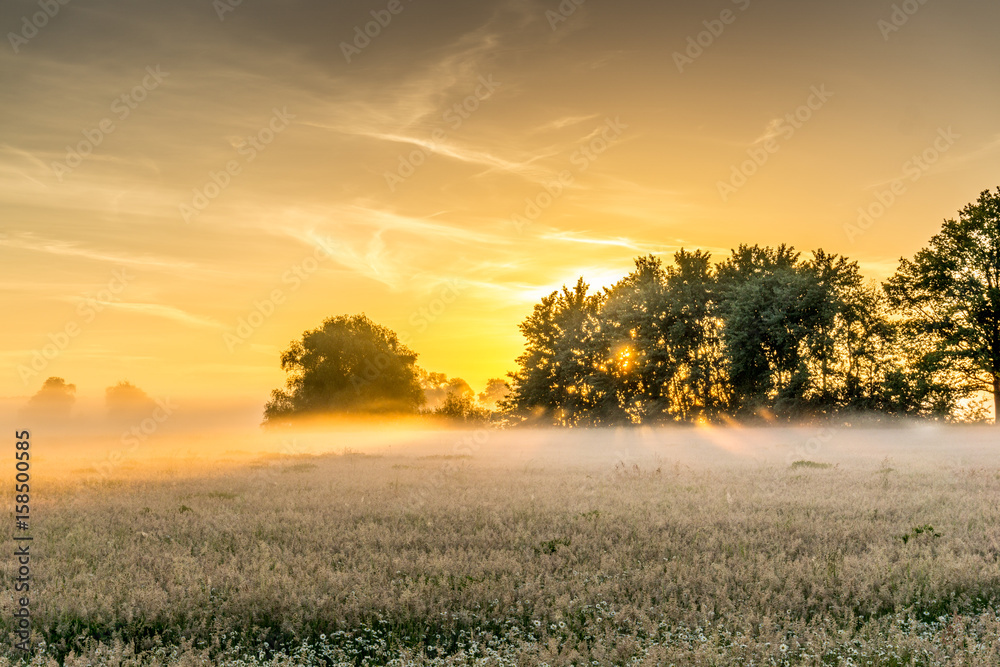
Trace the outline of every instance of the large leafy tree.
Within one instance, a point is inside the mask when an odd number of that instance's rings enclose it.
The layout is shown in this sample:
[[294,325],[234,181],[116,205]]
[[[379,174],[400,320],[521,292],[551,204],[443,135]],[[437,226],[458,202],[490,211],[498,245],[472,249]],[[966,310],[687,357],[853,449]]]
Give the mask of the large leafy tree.
[[910,260],[903,258],[896,273],[886,284],[886,290],[893,305],[902,309],[915,334],[928,342],[921,363],[934,365],[952,386],[967,393],[982,391],[993,393],[996,421],[1000,424],[1000,188],[995,193],[983,191],[977,200],[961,210],[958,219],[945,220],[940,232]]
[[285,390],[274,390],[265,410],[265,423],[272,423],[296,417],[337,413],[382,413],[391,412],[414,413],[424,400],[415,363],[417,355],[401,343],[394,332],[373,322],[363,315],[329,318],[318,328],[304,333],[301,341],[295,341],[281,356],[281,368],[289,374]]
[[589,286],[581,279],[571,288],[565,287],[543,298],[519,327],[526,340],[525,352],[517,359],[519,370],[510,374],[512,390],[502,404],[513,416],[566,426],[587,425],[601,422],[601,413],[594,409],[601,387],[598,374],[600,359],[594,345],[594,339],[599,327],[597,317],[602,299],[600,294],[588,294]]
[[723,334],[735,403],[733,407],[738,414],[748,415],[771,407],[789,415],[804,409],[812,380],[807,363],[807,338],[821,331],[824,320],[829,320],[829,290],[810,267],[800,262],[800,254],[784,244],[775,249],[743,245],[717,268],[719,311],[724,323]]
[[599,333],[593,339],[599,361],[594,383],[599,390],[596,397],[597,409],[606,423],[639,423],[660,421],[669,418],[669,382],[674,370],[670,350],[664,337],[668,317],[665,294],[666,275],[660,260],[651,255],[635,259],[635,270],[606,291],[599,315]]
[[674,421],[690,422],[714,415],[722,399],[717,322],[712,313],[712,290],[714,281],[709,253],[681,251],[674,254],[674,265],[665,268],[655,256],[637,257],[635,270],[608,290],[600,315],[600,346],[605,360],[600,367],[609,389],[602,395],[613,401],[629,423],[650,423]]
[[701,251],[689,252],[683,249],[674,254],[674,264],[666,269],[665,289],[666,305],[668,316],[664,339],[670,346],[674,372],[671,379],[671,394],[674,413],[684,422],[715,418],[729,400],[728,379],[725,373],[721,335],[721,322],[716,313],[715,290],[716,280],[710,253]]

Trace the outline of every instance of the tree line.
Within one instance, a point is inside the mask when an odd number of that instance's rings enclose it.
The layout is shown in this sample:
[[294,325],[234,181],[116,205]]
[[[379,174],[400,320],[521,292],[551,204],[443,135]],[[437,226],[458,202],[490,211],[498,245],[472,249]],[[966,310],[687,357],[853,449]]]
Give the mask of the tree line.
[[[708,252],[679,250],[668,265],[654,255],[635,258],[635,269],[611,287],[592,292],[583,278],[543,298],[519,327],[527,343],[507,381],[491,380],[493,405],[487,409],[469,391],[444,392],[447,417],[570,426],[829,419],[852,421],[860,416],[982,420],[987,410],[983,397],[992,392],[995,409],[1000,399],[1000,188],[983,192],[911,259],[901,259],[897,272],[882,284],[864,279],[857,262],[819,249],[805,257],[791,246],[742,245],[717,263]],[[427,399],[428,374],[415,366],[417,355],[399,342],[395,334],[362,316],[333,318],[295,343],[282,355],[282,368],[290,374],[286,388],[274,391],[265,411],[265,423],[301,415],[331,412],[419,412]]]

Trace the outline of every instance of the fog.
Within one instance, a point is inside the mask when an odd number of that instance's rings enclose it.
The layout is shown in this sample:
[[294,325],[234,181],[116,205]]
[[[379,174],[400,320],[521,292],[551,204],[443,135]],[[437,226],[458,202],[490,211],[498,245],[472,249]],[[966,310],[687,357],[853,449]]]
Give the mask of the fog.
[[918,468],[963,468],[995,467],[1000,430],[990,426],[951,426],[922,422],[906,423],[889,427],[689,427],[593,429],[490,429],[448,428],[444,423],[418,418],[327,420],[293,429],[261,429],[260,424],[261,405],[245,403],[160,402],[156,408],[127,422],[110,420],[99,405],[76,404],[72,415],[57,418],[27,417],[11,401],[1,406],[8,424],[32,432],[32,468],[34,476],[72,477],[78,481],[124,479],[168,472],[173,475],[211,474],[265,459],[353,454],[440,460],[442,467],[485,466],[522,470],[537,467],[593,468],[601,471],[620,468],[648,470],[670,466],[782,468],[801,460],[834,465],[847,469],[886,466]]

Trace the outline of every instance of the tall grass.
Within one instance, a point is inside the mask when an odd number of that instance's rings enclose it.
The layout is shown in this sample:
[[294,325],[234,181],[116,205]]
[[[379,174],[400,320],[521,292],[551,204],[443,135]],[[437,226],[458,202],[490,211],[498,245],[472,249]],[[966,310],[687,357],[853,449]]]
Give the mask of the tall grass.
[[[487,460],[345,455],[267,459],[210,473],[163,475],[138,470],[100,483],[78,479],[48,483],[37,495],[34,542],[36,577],[32,599],[36,664],[333,664],[1000,665],[1000,471],[992,468],[929,468],[896,461],[886,466],[690,465],[664,460],[615,465],[503,464]],[[14,596],[0,597],[0,627],[9,635]],[[19,659],[10,642],[0,652],[0,666]],[[0,559],[4,576],[13,579],[13,558]]]

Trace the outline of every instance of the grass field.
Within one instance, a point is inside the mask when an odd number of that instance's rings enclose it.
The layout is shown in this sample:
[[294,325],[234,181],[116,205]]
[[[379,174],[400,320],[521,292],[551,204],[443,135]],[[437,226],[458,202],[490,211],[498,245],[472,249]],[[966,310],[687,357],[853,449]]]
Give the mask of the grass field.
[[[994,432],[986,429],[831,430],[699,430],[668,431],[415,433],[376,441],[363,434],[299,435],[271,455],[220,453],[164,463],[153,444],[103,477],[70,450],[54,450],[35,462],[32,608],[36,664],[99,665],[273,664],[516,665],[1000,665],[1000,473]],[[2,596],[0,624],[9,635],[14,595]],[[0,665],[20,659],[9,640],[0,652]],[[15,576],[13,558],[0,559],[7,581]]]

